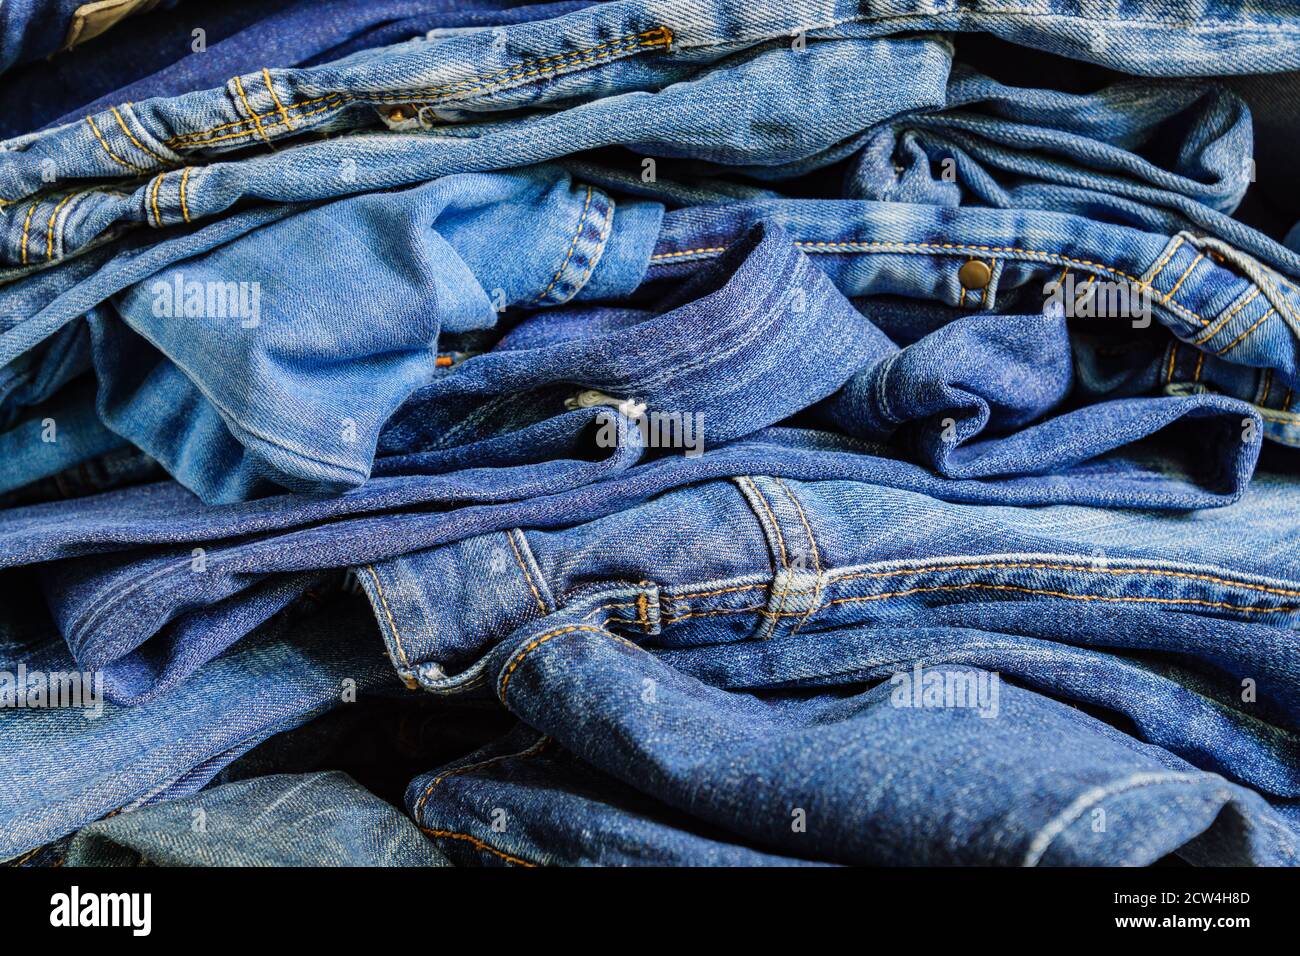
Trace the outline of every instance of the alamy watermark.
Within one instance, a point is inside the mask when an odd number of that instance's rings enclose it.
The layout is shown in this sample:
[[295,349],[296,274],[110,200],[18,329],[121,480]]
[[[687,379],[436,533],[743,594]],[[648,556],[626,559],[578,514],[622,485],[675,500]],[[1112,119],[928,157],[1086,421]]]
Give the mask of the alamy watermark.
[[191,280],[178,270],[169,280],[160,279],[151,284],[150,290],[154,297],[152,307],[153,316],[164,318],[181,318],[238,319],[242,328],[255,328],[261,322],[261,283],[256,281]]
[[613,448],[626,443],[633,428],[639,432],[642,446],[648,448],[681,448],[688,459],[698,457],[704,453],[704,417],[702,412],[685,413],[681,412],[647,411],[642,405],[624,403],[620,411],[600,412],[597,417],[598,427],[595,443],[602,448]]
[[1000,678],[999,673],[981,670],[926,669],[918,662],[911,671],[897,672],[889,679],[893,687],[889,698],[894,707],[918,709],[965,708],[976,710],[982,718],[994,718],[999,714]]
[[87,717],[97,718],[104,713],[103,672],[54,671],[28,670],[25,664],[19,663],[16,672],[0,671],[0,708],[53,709],[82,709]]
[[1073,271],[1044,286],[1046,298],[1045,309],[1058,304],[1067,318],[1116,318],[1129,320],[1134,328],[1147,328],[1152,322],[1152,291],[1149,285],[1134,282],[1103,280],[1092,277],[1077,283]]

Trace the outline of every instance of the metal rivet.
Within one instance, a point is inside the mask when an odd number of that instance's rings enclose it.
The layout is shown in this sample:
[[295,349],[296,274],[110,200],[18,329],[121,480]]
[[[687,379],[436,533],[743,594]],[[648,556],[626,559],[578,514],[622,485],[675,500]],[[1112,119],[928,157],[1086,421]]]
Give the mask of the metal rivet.
[[991,269],[989,265],[979,260],[969,260],[961,266],[958,275],[959,280],[962,286],[969,290],[976,290],[985,288],[991,280]]

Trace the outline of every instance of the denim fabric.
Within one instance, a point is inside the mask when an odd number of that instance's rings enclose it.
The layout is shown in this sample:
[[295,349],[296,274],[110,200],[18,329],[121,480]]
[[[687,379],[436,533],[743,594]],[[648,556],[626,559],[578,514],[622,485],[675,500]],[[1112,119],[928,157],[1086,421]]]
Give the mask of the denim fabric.
[[[1300,790],[1300,696],[1294,692],[1297,568],[1260,515],[1290,513],[1294,480],[1257,481],[1246,502],[1200,515],[1194,542],[1178,517],[1062,507],[1038,510],[950,505],[866,484],[745,478],[683,489],[586,526],[560,531],[507,531],[374,565],[361,576],[400,671],[436,694],[493,694],[533,729],[524,758],[542,754],[541,733],[565,753],[515,768],[505,747],[413,781],[407,804],[421,825],[439,834],[463,834],[515,858],[549,862],[619,862],[619,833],[634,825],[667,831],[648,841],[675,862],[712,862],[717,848],[694,848],[676,831],[719,826],[736,842],[804,859],[864,862],[974,862],[1148,863],[1177,850],[1200,862],[1295,862],[1294,817]],[[898,707],[891,682],[856,690],[916,667],[997,672],[1002,696],[992,709]],[[625,787],[640,795],[688,819],[646,818]],[[938,783],[942,767],[983,787],[978,797]],[[804,834],[790,830],[790,813],[800,806],[819,821]],[[488,807],[501,807],[520,824],[498,836]],[[1112,821],[1101,836],[1087,824],[1096,806]],[[621,781],[608,804],[600,800],[605,773]],[[589,842],[574,835],[589,825],[612,836]],[[1110,717],[1124,732],[1067,706]],[[1258,699],[1241,694],[1246,679],[1260,687]],[[1245,825],[1216,820],[1225,807]],[[898,785],[872,791],[878,778]]]
[[149,806],[94,823],[78,832],[67,851],[65,866],[443,866],[449,863],[405,816],[342,773],[322,773],[305,776],[268,776],[214,787],[188,798]]
[[116,11],[107,10],[102,13],[90,13],[83,8],[94,5],[84,0],[11,0],[0,7],[0,73],[9,70],[16,64],[31,61],[115,27],[119,33],[132,30],[129,19],[123,27],[121,18],[161,12],[175,6],[180,0],[123,0]]
[[[69,862],[518,864],[1296,864],[1300,847],[1300,575],[1292,526],[1300,492],[1300,260],[1283,191],[1300,16],[1273,0],[1046,1],[1030,9],[967,4],[656,2],[313,5],[286,2],[218,10],[211,54],[150,52],[201,7],[138,16],[56,58],[62,79],[33,113],[95,101],[45,130],[15,115],[17,136],[0,144],[0,571],[0,831],[0,857],[31,863]],[[72,9],[45,4],[36,30],[0,28],[0,69],[24,61]],[[94,707],[45,707],[25,692],[74,669],[94,679]]]
[[[0,139],[37,129],[81,121],[87,112],[98,112],[116,104],[162,96],[174,96],[219,85],[232,75],[258,71],[265,63],[281,67],[320,64],[357,51],[406,40],[436,29],[480,27],[555,16],[588,5],[580,0],[510,6],[493,1],[468,3],[463,0],[394,0],[360,4],[345,0],[309,3],[302,0],[220,0],[190,0],[174,11],[155,10],[149,18],[136,19],[104,39],[48,61],[13,71],[0,98]],[[196,28],[203,30],[201,50],[194,50]]]
[[[190,681],[150,703],[128,708],[106,701],[97,715],[91,709],[0,707],[0,731],[7,742],[0,754],[0,859],[16,856],[119,810],[186,796],[199,791],[223,767],[266,737],[295,726],[335,706],[345,706],[346,695],[401,692],[363,607],[332,601],[317,611],[278,617],[225,656],[219,657]],[[28,676],[75,671],[66,646],[41,620],[5,618],[0,670],[13,675],[21,662]]]

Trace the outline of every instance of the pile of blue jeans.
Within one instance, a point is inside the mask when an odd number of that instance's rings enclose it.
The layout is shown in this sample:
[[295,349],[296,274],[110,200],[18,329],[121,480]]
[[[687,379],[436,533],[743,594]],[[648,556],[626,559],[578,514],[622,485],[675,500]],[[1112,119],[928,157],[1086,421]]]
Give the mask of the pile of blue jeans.
[[10,0],[0,8],[0,769],[0,859],[21,865],[1300,864],[1300,191],[1300,9],[1283,0],[1051,0],[1010,6],[964,0],[555,0],[231,0]]

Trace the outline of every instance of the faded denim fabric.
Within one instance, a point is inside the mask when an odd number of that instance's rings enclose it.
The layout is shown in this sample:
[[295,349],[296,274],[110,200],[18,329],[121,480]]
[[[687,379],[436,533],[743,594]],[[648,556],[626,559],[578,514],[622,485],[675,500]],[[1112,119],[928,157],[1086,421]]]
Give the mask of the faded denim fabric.
[[[444,2],[284,3],[219,10],[211,54],[150,53],[190,12],[127,2],[132,17],[52,60],[62,80],[24,118],[0,151],[0,688],[0,858],[31,864],[289,865],[1297,864],[1300,851],[1300,531],[1300,253],[1287,186],[1300,15],[1281,0],[1042,0],[1028,5],[650,0],[449,8]],[[80,5],[27,2],[28,26],[0,9],[0,66],[20,98]],[[61,704],[55,690],[84,676],[93,698]]]
[[94,823],[78,832],[65,857],[66,866],[448,866],[446,859],[404,815],[340,772],[305,775],[266,776],[212,787],[188,798],[155,804]]

